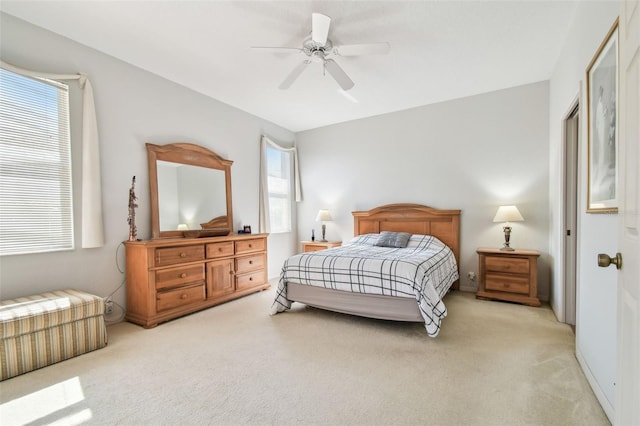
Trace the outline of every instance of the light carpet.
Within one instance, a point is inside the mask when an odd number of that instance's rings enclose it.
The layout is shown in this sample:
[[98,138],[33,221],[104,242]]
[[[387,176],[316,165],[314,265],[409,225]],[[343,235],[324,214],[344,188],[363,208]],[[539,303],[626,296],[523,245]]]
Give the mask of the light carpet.
[[536,308],[506,303],[476,300],[470,293],[454,292],[444,298],[449,312],[438,338],[429,338],[422,324],[381,321],[333,313],[295,304],[292,311],[272,316],[268,315],[274,293],[271,289],[148,329],[124,322],[108,326],[108,347],[0,383],[0,423],[4,425],[24,424],[221,425],[252,424],[393,425],[609,425],[574,356],[575,338],[568,326],[557,322],[548,306]]

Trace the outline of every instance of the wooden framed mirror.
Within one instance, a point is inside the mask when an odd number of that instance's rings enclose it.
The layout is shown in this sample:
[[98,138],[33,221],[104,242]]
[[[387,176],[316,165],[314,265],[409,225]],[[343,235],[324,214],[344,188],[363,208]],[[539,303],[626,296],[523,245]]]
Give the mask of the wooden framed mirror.
[[231,184],[231,166],[234,162],[222,158],[209,149],[190,143],[177,143],[162,145],[147,144],[150,195],[152,239],[176,237],[208,236],[200,230],[208,230],[209,235],[225,235],[233,231]]

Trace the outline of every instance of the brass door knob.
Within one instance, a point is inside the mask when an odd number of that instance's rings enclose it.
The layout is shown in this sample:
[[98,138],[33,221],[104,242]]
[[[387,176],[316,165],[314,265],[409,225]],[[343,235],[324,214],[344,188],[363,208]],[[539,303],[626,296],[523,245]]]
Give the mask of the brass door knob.
[[608,255],[602,253],[598,254],[598,267],[607,267],[612,264],[616,265],[616,269],[622,269],[622,255],[618,252],[615,257],[611,257]]

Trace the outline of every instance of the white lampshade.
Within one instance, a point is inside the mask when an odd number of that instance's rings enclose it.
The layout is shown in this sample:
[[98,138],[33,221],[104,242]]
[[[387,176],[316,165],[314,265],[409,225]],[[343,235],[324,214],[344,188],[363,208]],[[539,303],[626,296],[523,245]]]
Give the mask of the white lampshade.
[[515,205],[510,205],[508,206],[501,206],[499,207],[495,216],[492,222],[507,222],[524,221],[524,219]]
[[318,221],[326,222],[327,221],[332,221],[332,218],[330,213],[329,210],[325,209],[321,209],[318,213],[315,220]]

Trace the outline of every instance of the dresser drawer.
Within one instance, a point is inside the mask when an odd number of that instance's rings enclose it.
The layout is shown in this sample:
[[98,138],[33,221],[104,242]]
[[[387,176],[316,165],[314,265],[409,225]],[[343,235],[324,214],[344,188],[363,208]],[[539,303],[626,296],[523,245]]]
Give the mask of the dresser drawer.
[[195,245],[176,247],[159,248],[155,250],[155,266],[158,267],[190,262],[195,261],[204,260],[204,244]]
[[241,273],[258,269],[264,269],[266,261],[266,256],[263,254],[259,254],[257,255],[241,257],[236,259],[236,263],[235,267],[236,273]]
[[211,243],[206,245],[206,255],[207,259],[231,256],[234,254],[234,244],[231,240],[227,242]]
[[240,240],[235,242],[235,254],[241,254],[262,251],[266,249],[266,243],[265,239],[262,238],[258,239],[254,239]]
[[239,275],[236,275],[236,290],[240,290],[257,286],[266,283],[266,274],[265,269],[256,271]]
[[204,281],[205,275],[204,264],[197,265],[169,268],[161,270],[156,270],[155,275],[156,289],[159,290],[182,285],[193,282]]
[[485,289],[489,291],[496,291],[514,293],[528,294],[530,290],[529,276],[509,275],[487,273],[485,280]]
[[485,262],[487,271],[501,272],[505,272],[517,274],[528,274],[530,266],[529,259],[525,258],[517,258],[495,257],[487,257]]
[[201,302],[205,300],[205,287],[203,282],[202,284],[193,286],[180,288],[175,290],[156,293],[156,308],[158,312],[161,311],[175,308]]

